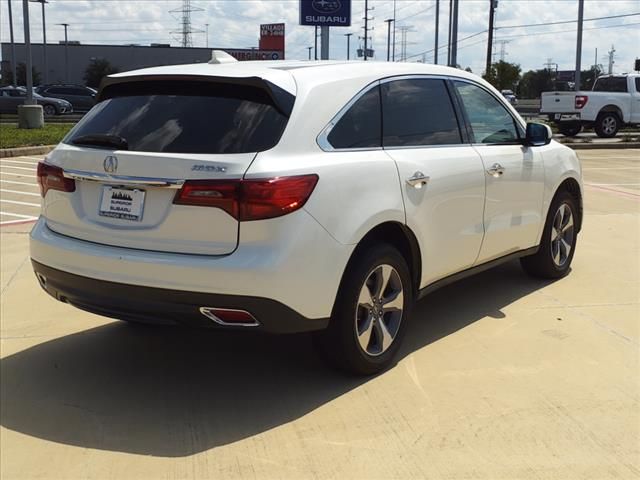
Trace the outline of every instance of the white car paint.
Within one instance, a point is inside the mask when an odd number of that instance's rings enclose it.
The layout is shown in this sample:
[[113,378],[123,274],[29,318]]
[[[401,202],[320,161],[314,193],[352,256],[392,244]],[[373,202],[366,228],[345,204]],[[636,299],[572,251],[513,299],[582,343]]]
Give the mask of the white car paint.
[[[125,176],[191,179],[218,178],[241,178],[250,179],[309,174],[318,174],[319,180],[307,203],[299,211],[273,219],[238,223],[221,210],[173,205],[168,192],[147,189],[147,210],[141,225],[96,216],[100,184],[78,180],[76,193],[49,191],[44,199],[42,214],[31,234],[31,257],[38,263],[77,275],[118,283],[193,292],[216,293],[267,298],[283,303],[308,319],[329,318],[346,265],[358,243],[375,227],[390,221],[405,225],[418,240],[422,275],[416,288],[424,288],[437,280],[504,255],[538,245],[549,205],[562,179],[573,178],[581,185],[580,163],[573,151],[555,142],[541,147],[470,145],[324,151],[317,138],[344,106],[361,91],[381,79],[410,75],[465,79],[491,92],[523,129],[525,124],[510,104],[488,82],[461,70],[415,63],[303,62],[286,61],[211,65],[205,64],[159,67],[114,75],[118,79],[170,76],[264,78],[297,97],[286,128],[277,146],[261,153],[224,155],[153,154],[118,151]],[[60,144],[47,158],[46,162],[68,170],[101,172],[105,151]],[[431,177],[422,190],[411,187],[405,181],[418,170]],[[192,170],[189,165],[208,163],[227,167],[223,174]],[[486,170],[499,161],[507,171],[501,178],[490,177]]]

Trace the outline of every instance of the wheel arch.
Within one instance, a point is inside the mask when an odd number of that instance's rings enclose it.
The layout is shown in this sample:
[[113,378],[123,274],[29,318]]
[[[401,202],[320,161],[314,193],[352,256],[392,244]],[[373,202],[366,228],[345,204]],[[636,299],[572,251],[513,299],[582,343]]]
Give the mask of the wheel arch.
[[612,104],[608,104],[600,109],[597,114],[596,118],[602,114],[607,113],[615,113],[622,122],[624,122],[625,121],[624,116],[622,110],[618,105]]
[[413,283],[412,287],[415,295],[419,289],[422,272],[422,265],[420,247],[417,238],[411,229],[402,223],[394,221],[386,221],[375,226],[366,233],[357,244],[350,257],[347,263],[343,277],[361,253],[373,245],[381,243],[386,243],[396,248],[405,259],[409,268]]
[[577,232],[581,231],[583,220],[583,199],[582,190],[579,182],[574,177],[568,177],[561,182],[556,189],[550,205],[553,203],[553,199],[561,192],[567,192],[574,198],[578,210],[577,215]]

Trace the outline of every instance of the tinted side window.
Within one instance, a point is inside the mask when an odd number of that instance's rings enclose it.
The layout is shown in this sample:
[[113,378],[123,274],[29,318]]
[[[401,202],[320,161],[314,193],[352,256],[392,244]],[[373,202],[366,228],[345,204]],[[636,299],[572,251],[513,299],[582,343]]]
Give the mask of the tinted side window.
[[69,91],[70,89],[69,93],[73,95],[84,96],[88,96],[89,94],[89,92],[83,89],[77,88],[70,88]]
[[383,143],[384,147],[401,146],[411,146],[457,144],[461,144],[461,137],[455,113],[447,90],[444,81],[439,79],[411,79],[393,81],[382,84],[383,126]]
[[635,84],[636,92],[640,92],[640,77],[637,77],[635,80]]
[[605,77],[597,79],[593,89],[594,91],[611,92],[627,92],[627,77]]
[[328,136],[329,143],[335,148],[372,148],[381,146],[381,116],[380,95],[378,87],[374,87],[359,98],[341,118],[333,128]]
[[474,137],[474,143],[511,143],[519,140],[519,135],[513,118],[502,104],[488,92],[477,86],[469,83],[456,81],[454,84],[462,100]]

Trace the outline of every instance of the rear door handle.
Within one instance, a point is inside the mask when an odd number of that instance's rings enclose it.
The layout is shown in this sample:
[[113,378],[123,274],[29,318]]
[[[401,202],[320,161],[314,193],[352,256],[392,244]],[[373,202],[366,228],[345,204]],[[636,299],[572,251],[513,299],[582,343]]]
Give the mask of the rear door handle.
[[505,170],[503,166],[498,163],[494,163],[487,171],[488,174],[496,178],[498,178],[503,175],[503,174]]
[[423,186],[427,184],[430,179],[430,177],[419,171],[416,171],[413,175],[406,180],[406,184],[420,190]]

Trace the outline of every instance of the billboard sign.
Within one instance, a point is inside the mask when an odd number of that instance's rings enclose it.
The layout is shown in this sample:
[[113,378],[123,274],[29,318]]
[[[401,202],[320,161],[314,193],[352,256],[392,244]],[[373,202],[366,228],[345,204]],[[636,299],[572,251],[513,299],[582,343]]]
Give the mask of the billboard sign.
[[347,27],[351,26],[351,0],[300,0],[300,25],[317,26],[324,26]]
[[281,60],[284,58],[285,45],[285,23],[277,23],[275,24],[264,24],[260,25],[260,33],[259,50],[273,50],[282,52]]
[[575,82],[575,71],[573,70],[558,70],[557,73],[555,81]]

